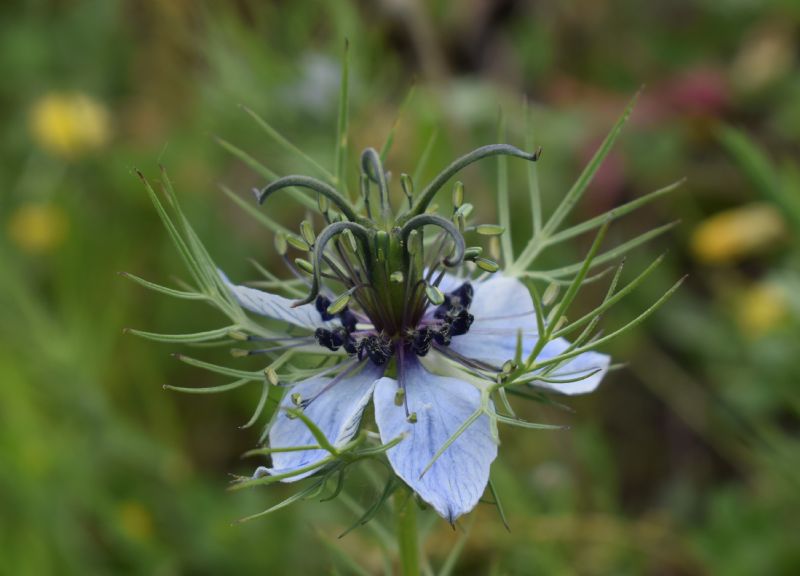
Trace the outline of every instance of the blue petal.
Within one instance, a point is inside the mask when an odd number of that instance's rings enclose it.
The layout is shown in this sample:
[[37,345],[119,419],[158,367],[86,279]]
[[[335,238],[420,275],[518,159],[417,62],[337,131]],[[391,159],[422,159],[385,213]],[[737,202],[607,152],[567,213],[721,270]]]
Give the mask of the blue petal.
[[[481,360],[499,367],[507,360],[512,359],[516,353],[517,333],[521,329],[523,336],[523,359],[529,355],[537,342],[537,326],[534,312],[534,303],[526,286],[517,279],[503,276],[493,276],[489,280],[474,284],[475,291],[470,311],[474,316],[474,322],[466,334],[454,337],[450,345],[450,349],[465,357]],[[574,382],[553,382],[533,381],[533,385],[571,395],[591,392],[597,387],[607,372],[610,362],[610,356],[590,351],[577,356],[560,365],[547,375],[547,379],[564,380],[573,380],[584,377]],[[571,345],[564,338],[557,338],[546,344],[537,359],[541,361],[554,357],[564,352]]]
[[[270,430],[269,443],[271,448],[286,448],[319,444],[308,428],[299,418],[290,418],[284,409],[296,407],[291,397],[299,393],[301,400],[312,400],[304,410],[306,416],[310,418],[335,447],[340,447],[350,440],[356,433],[364,410],[369,401],[376,382],[383,375],[383,368],[368,362],[356,373],[352,373],[332,384],[333,379],[325,377],[316,377],[299,382],[286,395],[281,403],[281,408]],[[323,449],[315,449],[291,452],[272,453],[272,469],[261,467],[256,471],[256,476],[289,472],[318,462],[330,454]],[[311,470],[284,480],[289,483],[312,475],[316,470]]]
[[536,342],[537,326],[533,302],[527,287],[515,278],[497,275],[485,281],[474,283],[474,295],[469,311],[475,317],[468,333],[453,337],[450,348],[462,356],[500,365],[507,360],[513,358],[519,330],[523,333],[525,347],[530,351]]
[[[552,380],[562,380],[562,382],[555,382],[533,381],[532,385],[549,389],[568,395],[573,395],[587,393],[594,391],[608,372],[610,361],[610,356],[593,351],[589,351],[571,358],[548,373],[546,377]],[[570,345],[566,339],[558,338],[547,343],[536,360],[542,361],[556,356],[565,352]],[[580,380],[568,382],[566,380]]]
[[231,283],[225,274],[220,272],[221,277],[241,306],[245,309],[260,315],[279,320],[305,328],[314,329],[328,324],[322,320],[321,316],[312,303],[292,308],[292,300],[287,298],[248,287]]
[[375,417],[384,444],[404,433],[406,437],[386,454],[397,475],[401,478],[442,516],[451,522],[474,507],[482,495],[488,481],[490,466],[497,454],[497,446],[491,434],[491,421],[484,413],[446,449],[421,479],[421,474],[436,453],[459,427],[481,406],[480,392],[470,384],[454,378],[436,376],[426,371],[416,359],[406,359],[402,376],[409,411],[416,413],[417,423],[407,422],[405,407],[394,404],[398,381],[385,377],[378,381],[374,392]]

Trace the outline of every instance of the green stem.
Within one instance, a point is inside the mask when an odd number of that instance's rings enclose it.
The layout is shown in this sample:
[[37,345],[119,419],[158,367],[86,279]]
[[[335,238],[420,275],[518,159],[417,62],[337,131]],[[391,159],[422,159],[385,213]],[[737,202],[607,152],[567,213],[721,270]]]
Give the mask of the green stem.
[[419,576],[420,572],[419,549],[419,544],[417,530],[417,510],[412,492],[405,486],[396,491],[393,497],[394,504],[396,535],[398,543],[401,572],[402,576]]

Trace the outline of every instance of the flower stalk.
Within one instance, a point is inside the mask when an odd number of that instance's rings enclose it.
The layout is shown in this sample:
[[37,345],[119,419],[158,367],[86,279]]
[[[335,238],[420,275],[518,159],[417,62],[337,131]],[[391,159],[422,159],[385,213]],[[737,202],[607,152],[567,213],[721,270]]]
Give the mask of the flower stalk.
[[417,520],[417,506],[412,493],[407,487],[403,486],[396,491],[393,498],[396,534],[399,555],[400,573],[404,576],[420,576],[420,549]]
[[[400,570],[404,576],[421,574],[417,517],[419,499],[452,525],[477,505],[488,485],[503,516],[488,474],[499,449],[499,424],[542,430],[559,427],[520,420],[507,395],[540,400],[544,391],[569,395],[593,392],[610,368],[610,357],[593,349],[643,321],[675,291],[677,285],[627,325],[603,337],[595,330],[601,315],[639,285],[659,261],[617,291],[620,267],[604,300],[592,311],[569,322],[570,308],[583,285],[603,277],[591,270],[618,257],[668,229],[669,224],[602,252],[601,247],[609,223],[672,190],[675,184],[581,223],[561,227],[584,192],[630,113],[629,107],[588,166],[548,219],[543,216],[533,165],[540,151],[525,151],[503,143],[480,147],[455,160],[415,194],[420,168],[411,177],[401,172],[402,204],[391,206],[391,176],[382,166],[389,146],[366,149],[358,166],[362,197],[352,200],[346,185],[347,103],[341,105],[333,174],[310,162],[325,180],[299,175],[279,177],[246,153],[223,141],[223,147],[272,182],[255,192],[259,203],[283,189],[316,213],[302,222],[299,235],[271,220],[226,190],[250,214],[277,236],[276,249],[296,279],[287,282],[261,267],[261,283],[233,284],[219,269],[182,212],[166,174],[162,172],[162,197],[144,176],[140,176],[193,281],[170,288],[130,275],[140,285],[177,298],[205,301],[228,318],[224,327],[185,334],[159,334],[135,329],[131,333],[157,341],[181,344],[229,345],[234,358],[266,357],[265,369],[252,371],[224,367],[180,355],[178,359],[234,381],[204,389],[170,388],[199,393],[219,393],[258,383],[263,392],[248,426],[266,419],[259,447],[248,454],[266,459],[253,475],[236,479],[235,488],[307,480],[311,482],[286,500],[248,518],[266,515],[299,500],[342,494],[347,468],[364,460],[380,460],[389,472],[383,492],[350,529],[377,518],[382,506],[391,499]],[[461,182],[454,183],[452,212],[434,209],[433,199],[464,168],[489,156],[498,158],[499,224],[475,223]],[[512,252],[509,174],[512,159],[528,163],[533,232],[525,248]],[[597,237],[585,260],[552,270],[531,269],[540,254],[555,244],[599,228]],[[277,144],[293,151],[295,146],[262,121],[258,123]],[[374,420],[361,422],[370,403]],[[471,244],[488,238],[487,259],[483,247]],[[571,343],[562,337],[583,328]],[[419,164],[423,167],[431,147],[427,147]],[[257,290],[254,285],[281,291],[274,293]],[[347,95],[345,67],[342,98]]]

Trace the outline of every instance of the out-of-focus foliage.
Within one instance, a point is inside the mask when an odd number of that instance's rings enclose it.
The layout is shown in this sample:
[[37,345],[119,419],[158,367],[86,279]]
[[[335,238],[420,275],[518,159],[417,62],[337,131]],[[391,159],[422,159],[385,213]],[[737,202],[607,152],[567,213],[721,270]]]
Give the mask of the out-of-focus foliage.
[[[225,492],[229,473],[247,473],[252,464],[237,457],[257,441],[258,430],[241,430],[258,398],[257,389],[220,397],[175,396],[161,385],[211,385],[219,382],[168,357],[181,348],[155,345],[121,334],[124,326],[169,332],[206,328],[217,321],[117,277],[121,269],[159,280],[184,273],[132,169],[154,172],[164,162],[196,228],[219,261],[233,274],[253,276],[248,257],[277,270],[271,237],[217,188],[221,182],[249,202],[249,189],[265,182],[216,143],[215,136],[235,143],[280,174],[300,169],[237,105],[252,107],[327,166],[333,163],[339,64],[344,37],[351,41],[351,146],[356,150],[382,144],[415,77],[415,95],[402,110],[388,167],[396,174],[411,170],[436,130],[429,173],[469,147],[495,139],[498,107],[503,107],[512,143],[523,144],[521,98],[527,96],[543,157],[538,168],[546,202],[562,195],[635,90],[647,86],[627,130],[575,216],[587,217],[685,176],[683,189],[610,228],[610,242],[679,218],[682,225],[630,257],[632,271],[667,249],[667,261],[629,302],[606,320],[612,326],[630,318],[685,272],[691,277],[667,307],[609,351],[625,363],[592,397],[571,401],[575,416],[532,407],[531,419],[570,423],[571,431],[508,433],[493,473],[512,529],[506,533],[492,505],[479,508],[456,573],[721,574],[792,574],[800,570],[800,453],[797,433],[800,414],[800,123],[800,7],[788,0],[737,2],[536,2],[473,0],[349,2],[176,2],[104,0],[3,2],[0,12],[0,442],[0,573],[29,574],[313,573],[349,570],[341,551],[379,572],[381,534],[369,526],[335,539],[358,515],[340,503],[301,503],[268,519],[231,527],[231,521],[267,507],[289,493],[279,486],[260,492]],[[495,173],[473,169],[464,181],[477,211],[491,215]],[[434,522],[427,549],[438,565],[461,534]],[[352,508],[370,505],[379,492],[365,478],[349,486]],[[581,238],[547,265],[576,261],[592,239]],[[290,225],[303,208],[275,201],[271,216]],[[527,210],[513,212],[520,243],[527,225]]]

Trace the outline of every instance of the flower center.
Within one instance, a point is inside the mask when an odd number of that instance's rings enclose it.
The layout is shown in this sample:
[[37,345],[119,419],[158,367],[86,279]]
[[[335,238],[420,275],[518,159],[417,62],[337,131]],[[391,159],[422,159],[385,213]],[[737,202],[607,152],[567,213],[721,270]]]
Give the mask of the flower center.
[[433,345],[449,346],[453,337],[467,333],[475,318],[469,311],[474,292],[472,285],[467,281],[460,287],[444,296],[444,301],[435,308],[431,317],[424,317],[414,323],[414,328],[410,327],[391,337],[377,331],[373,328],[357,330],[357,315],[347,307],[336,314],[328,313],[330,300],[320,294],[316,300],[315,305],[323,321],[328,321],[338,318],[342,325],[331,329],[319,328],[315,331],[315,338],[318,344],[332,351],[336,351],[342,348],[350,355],[357,356],[360,361],[366,356],[376,365],[383,365],[391,359],[399,346],[418,356],[425,356]]

